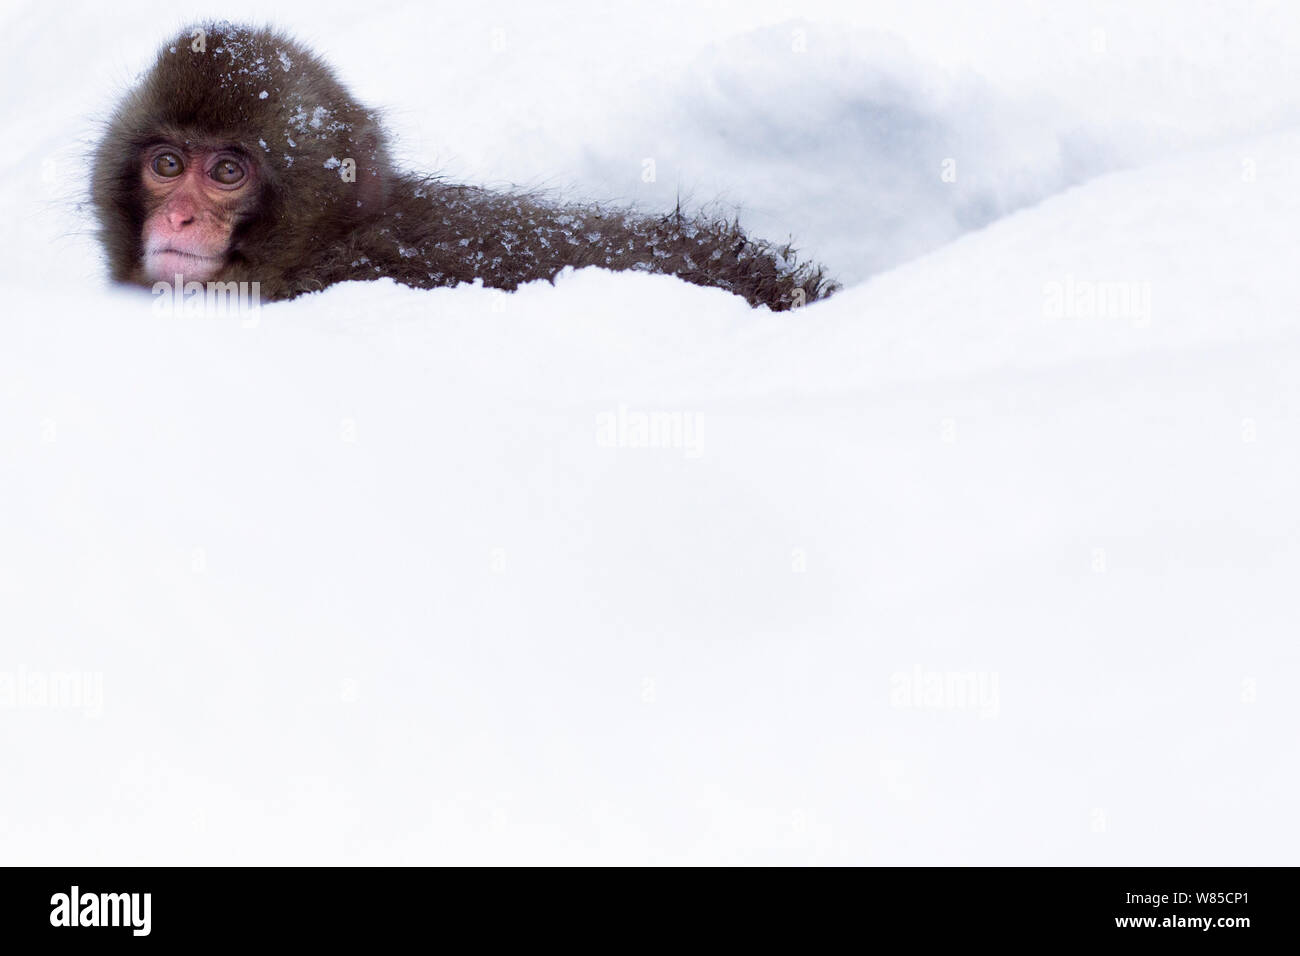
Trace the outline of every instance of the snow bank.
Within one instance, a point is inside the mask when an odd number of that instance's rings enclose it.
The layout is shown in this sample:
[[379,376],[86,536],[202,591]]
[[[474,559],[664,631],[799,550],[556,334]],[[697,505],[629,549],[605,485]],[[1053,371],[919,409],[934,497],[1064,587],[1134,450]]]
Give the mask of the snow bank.
[[[0,840],[7,863],[465,862],[1280,863],[1293,859],[1295,604],[1288,596],[1300,567],[1294,411],[1300,404],[1291,136],[1264,138],[1101,179],[1002,220],[938,251],[792,316],[750,311],[738,298],[660,277],[585,271],[508,295],[472,287],[420,293],[387,283],[353,284],[263,310],[257,323],[152,315],[148,295],[8,280],[0,342],[0,750],[15,782],[0,800]],[[1129,312],[1087,306],[1087,283],[1130,284]]]

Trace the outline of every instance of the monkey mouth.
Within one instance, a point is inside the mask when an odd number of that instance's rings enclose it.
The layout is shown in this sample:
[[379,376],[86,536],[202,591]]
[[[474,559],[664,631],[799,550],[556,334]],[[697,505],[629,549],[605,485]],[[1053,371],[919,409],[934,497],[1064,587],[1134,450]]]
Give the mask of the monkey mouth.
[[173,279],[178,274],[189,280],[203,281],[211,278],[219,272],[224,262],[223,257],[207,255],[170,246],[166,246],[147,250],[144,259],[144,270],[148,278],[156,281]]

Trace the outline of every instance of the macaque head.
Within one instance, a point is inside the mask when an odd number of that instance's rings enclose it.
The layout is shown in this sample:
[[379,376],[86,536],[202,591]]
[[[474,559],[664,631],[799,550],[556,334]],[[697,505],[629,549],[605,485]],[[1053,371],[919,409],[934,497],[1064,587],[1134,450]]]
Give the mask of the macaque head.
[[358,222],[382,211],[391,171],[382,131],[375,114],[356,103],[326,65],[299,44],[273,31],[222,23],[191,27],[162,48],[153,66],[119,104],[96,151],[92,184],[93,202],[114,279],[141,284],[175,280],[261,280],[264,294],[274,297],[295,285],[294,271],[324,245],[343,242]]

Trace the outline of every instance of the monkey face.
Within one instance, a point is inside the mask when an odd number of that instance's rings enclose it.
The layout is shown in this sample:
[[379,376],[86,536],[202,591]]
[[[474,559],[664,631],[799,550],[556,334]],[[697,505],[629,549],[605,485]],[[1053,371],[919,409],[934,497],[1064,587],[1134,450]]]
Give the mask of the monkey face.
[[142,270],[147,281],[169,281],[179,274],[186,280],[206,281],[217,277],[228,262],[233,231],[240,218],[256,201],[259,174],[255,162],[235,148],[207,148],[159,142],[143,152],[139,169],[145,197],[146,216],[142,231]]

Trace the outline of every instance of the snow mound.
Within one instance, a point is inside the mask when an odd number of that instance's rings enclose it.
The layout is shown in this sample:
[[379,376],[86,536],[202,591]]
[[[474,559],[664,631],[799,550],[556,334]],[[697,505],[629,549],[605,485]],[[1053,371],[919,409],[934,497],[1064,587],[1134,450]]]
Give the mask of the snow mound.
[[[153,315],[148,294],[9,282],[0,341],[0,749],[16,780],[0,802],[0,839],[9,863],[595,862],[1264,864],[1294,860],[1292,739],[1300,546],[1295,411],[1300,405],[1292,135],[1108,176],[1023,211],[828,301],[787,316],[749,310],[740,299],[661,277],[585,270],[508,295],[474,287],[418,292],[385,282],[347,285],[263,310],[256,323]],[[1131,284],[1129,300],[1088,298],[1086,283]]]

